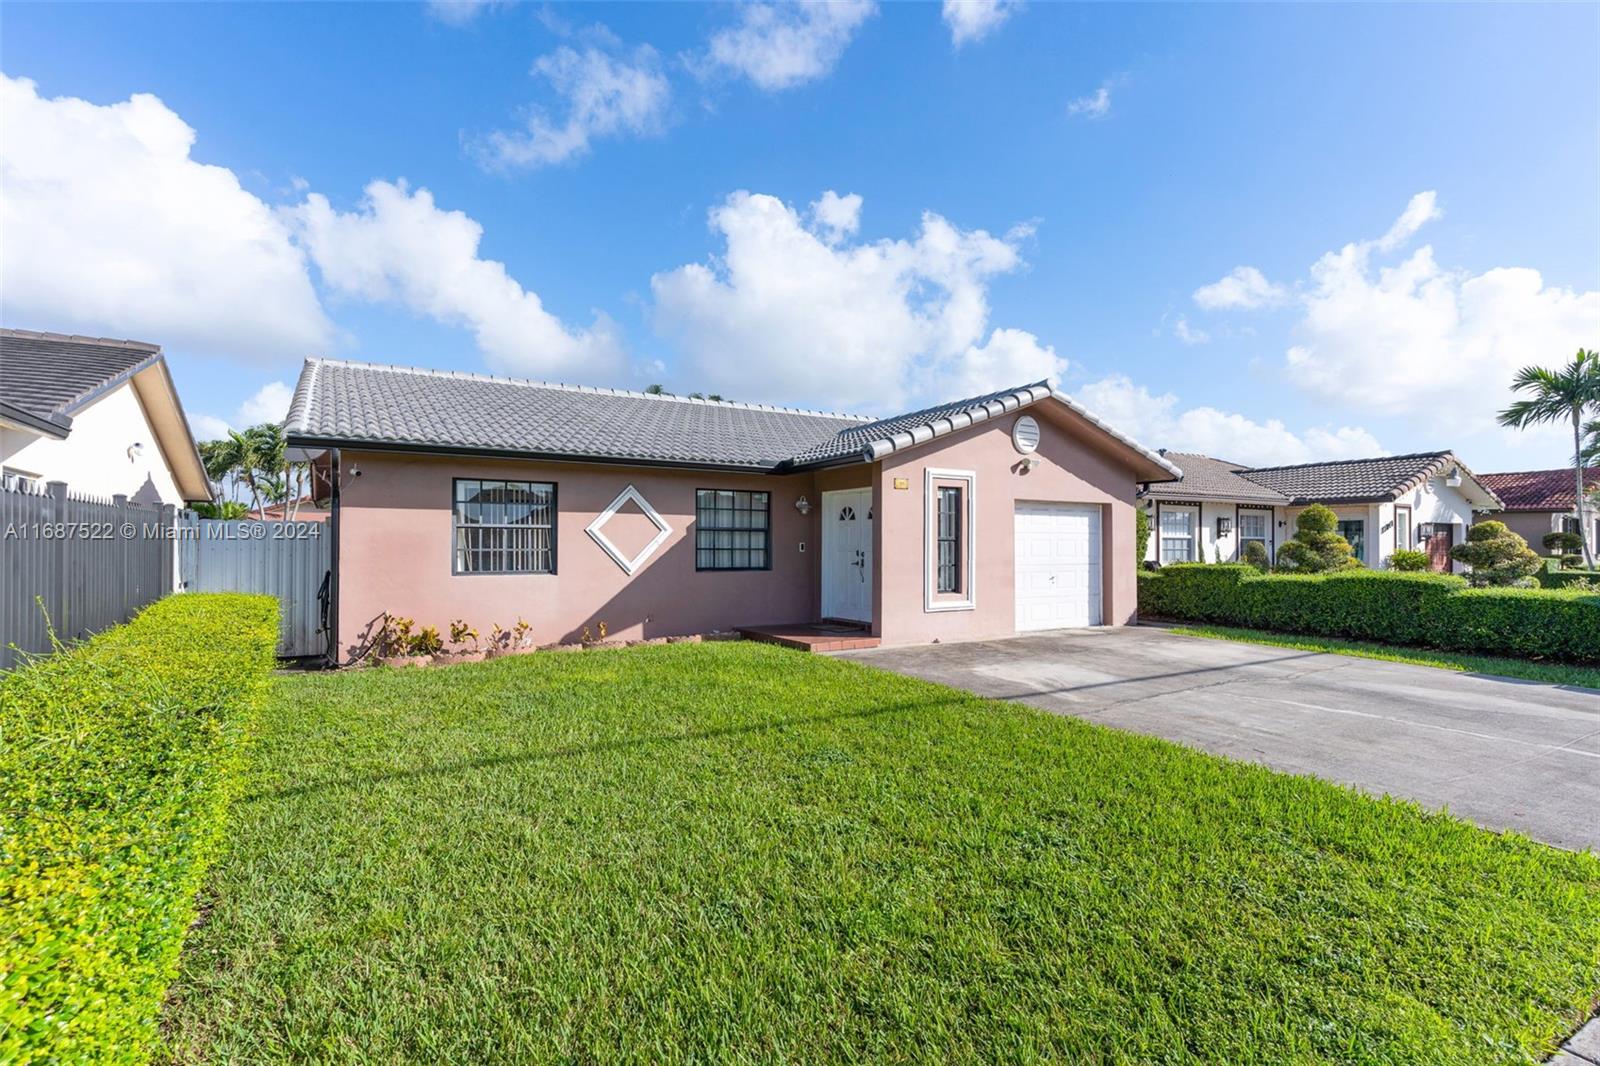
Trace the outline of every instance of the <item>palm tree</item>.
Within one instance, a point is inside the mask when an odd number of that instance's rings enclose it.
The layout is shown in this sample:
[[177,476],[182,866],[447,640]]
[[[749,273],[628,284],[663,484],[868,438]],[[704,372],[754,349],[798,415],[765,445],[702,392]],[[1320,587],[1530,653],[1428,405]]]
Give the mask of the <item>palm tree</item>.
[[1595,569],[1593,546],[1585,532],[1584,509],[1585,505],[1583,475],[1585,449],[1583,440],[1585,415],[1600,409],[1600,353],[1581,348],[1571,363],[1558,369],[1528,366],[1518,371],[1513,381],[1513,391],[1531,393],[1530,398],[1516,400],[1498,415],[1501,426],[1521,429],[1532,425],[1558,422],[1569,419],[1572,426],[1574,453],[1575,505],[1586,568]]

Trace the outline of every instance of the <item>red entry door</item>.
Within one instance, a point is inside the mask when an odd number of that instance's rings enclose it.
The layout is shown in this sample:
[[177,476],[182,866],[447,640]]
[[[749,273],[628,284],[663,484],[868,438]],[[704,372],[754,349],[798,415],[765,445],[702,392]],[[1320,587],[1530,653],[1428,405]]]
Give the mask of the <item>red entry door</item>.
[[1429,557],[1430,569],[1440,572],[1447,572],[1451,570],[1452,561],[1449,553],[1453,543],[1453,525],[1440,523],[1436,524],[1430,523],[1421,525],[1419,532],[1423,535],[1424,549]]

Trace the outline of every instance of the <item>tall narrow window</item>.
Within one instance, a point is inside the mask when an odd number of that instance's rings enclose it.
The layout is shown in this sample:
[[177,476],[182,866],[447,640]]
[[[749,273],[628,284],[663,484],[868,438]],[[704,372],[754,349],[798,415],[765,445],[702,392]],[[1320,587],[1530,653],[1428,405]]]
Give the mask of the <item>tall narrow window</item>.
[[457,479],[454,483],[453,519],[454,527],[454,572],[459,573],[555,573],[555,485],[551,483],[473,479]]
[[1411,523],[1412,517],[1412,512],[1410,508],[1397,506],[1395,510],[1395,550],[1409,550],[1413,548]]
[[761,491],[699,489],[696,493],[695,541],[697,570],[763,570],[771,568],[770,543],[770,493]]
[[936,591],[940,593],[958,593],[962,591],[960,586],[961,560],[962,490],[958,487],[943,486],[938,488],[937,527],[937,578]]

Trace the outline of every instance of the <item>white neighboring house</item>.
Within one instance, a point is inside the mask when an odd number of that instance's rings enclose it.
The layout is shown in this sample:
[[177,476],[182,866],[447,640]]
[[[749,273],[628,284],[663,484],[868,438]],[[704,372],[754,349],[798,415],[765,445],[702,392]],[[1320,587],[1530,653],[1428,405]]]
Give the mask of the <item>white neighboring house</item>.
[[1449,451],[1286,466],[1253,468],[1207,456],[1163,451],[1162,455],[1185,471],[1182,480],[1149,485],[1140,496],[1151,518],[1151,536],[1145,560],[1163,563],[1186,561],[1239,562],[1245,541],[1258,540],[1273,560],[1280,545],[1294,535],[1296,516],[1313,502],[1327,505],[1339,516],[1339,528],[1366,567],[1383,568],[1397,547],[1427,551],[1434,570],[1460,572],[1463,568],[1449,557],[1449,547],[1463,542],[1477,512],[1499,511],[1501,500]]
[[7,329],[0,331],[0,472],[7,484],[65,482],[73,495],[107,498],[122,494],[135,504],[154,505],[209,501],[215,498],[159,345]]

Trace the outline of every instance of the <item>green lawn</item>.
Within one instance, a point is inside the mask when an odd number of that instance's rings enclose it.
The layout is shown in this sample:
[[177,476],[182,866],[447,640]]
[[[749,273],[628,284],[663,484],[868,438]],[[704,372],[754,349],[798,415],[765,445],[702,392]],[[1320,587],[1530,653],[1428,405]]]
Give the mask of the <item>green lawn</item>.
[[1600,689],[1600,668],[1502,657],[1463,654],[1431,649],[1405,647],[1369,642],[1291,634],[1246,628],[1205,624],[1182,624],[1163,627],[1179,634],[1252,643],[1434,667],[1460,672],[1479,673],[1556,684]]
[[285,676],[263,727],[249,789],[163,1022],[172,1058],[223,1063],[289,1059],[352,1062],[1060,1061],[1075,1063],[1525,1063],[1556,1047],[1600,996],[1600,862],[1346,790],[841,662],[748,643],[537,655],[444,669]]

